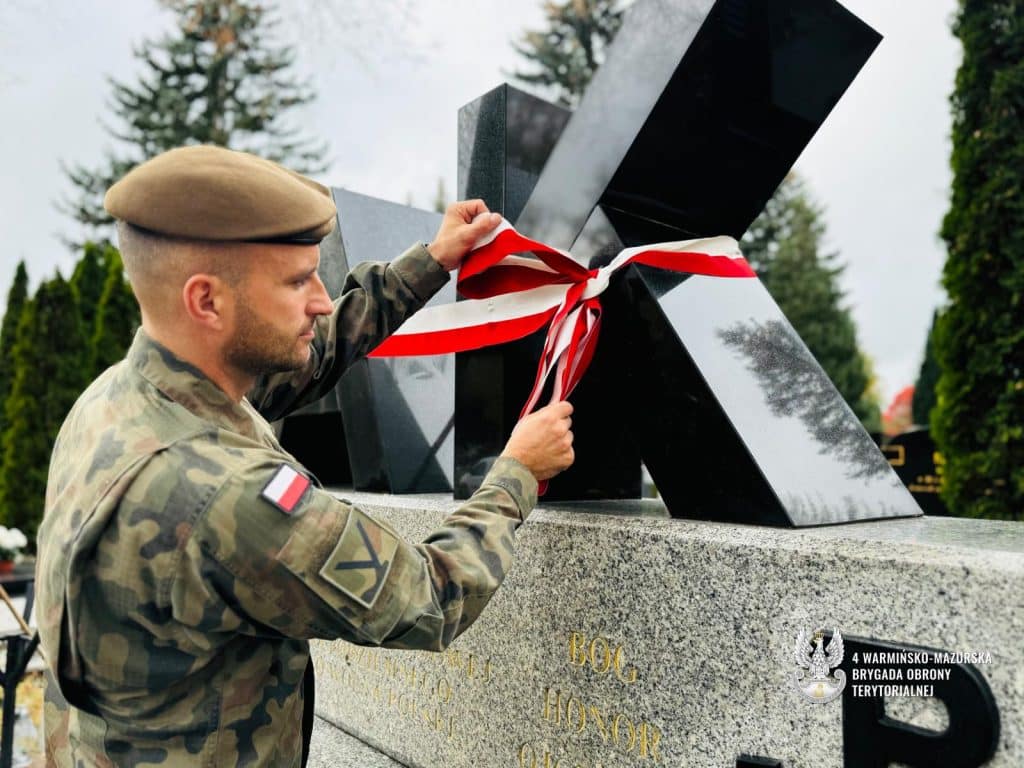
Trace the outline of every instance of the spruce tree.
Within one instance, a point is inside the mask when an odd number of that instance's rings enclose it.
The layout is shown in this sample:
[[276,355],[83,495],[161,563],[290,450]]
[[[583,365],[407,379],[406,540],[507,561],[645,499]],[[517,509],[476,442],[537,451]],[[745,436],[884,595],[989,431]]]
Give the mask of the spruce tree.
[[792,174],[783,183],[743,239],[741,248],[762,282],[866,429],[872,432],[881,431],[880,406],[873,391],[870,363],[858,347],[855,324],[848,308],[843,305],[843,294],[837,283],[844,267],[838,263],[838,255],[821,251],[825,230],[820,209],[812,202],[801,180]]
[[310,86],[289,74],[294,61],[294,49],[273,43],[277,21],[269,5],[248,0],[162,0],[162,4],[175,14],[175,30],[156,41],[147,41],[134,52],[143,69],[137,85],[111,79],[113,91],[112,111],[121,127],[109,131],[121,146],[117,152],[108,154],[100,168],[89,168],[79,165],[66,170],[77,191],[77,198],[64,204],[68,213],[103,239],[110,239],[110,218],[102,208],[102,198],[109,186],[134,166],[166,150],[188,144],[210,144],[251,151],[308,173],[324,169],[325,144],[311,142],[285,120],[289,111],[314,99]]
[[20,528],[32,542],[42,517],[48,467],[53,444],[62,422],[87,381],[85,336],[70,285],[59,275],[41,285],[33,299],[26,303],[18,325],[14,350],[14,378],[10,395],[5,404],[6,427],[0,439],[0,523]]
[[918,425],[928,427],[930,423],[930,414],[937,402],[936,387],[940,372],[935,347],[936,326],[938,321],[939,314],[937,310],[933,315],[932,321],[927,337],[924,356],[914,391],[912,406],[913,422]]
[[949,252],[942,277],[949,299],[936,331],[936,350],[941,371],[937,387],[938,403],[932,415],[933,436],[945,462],[943,498],[952,515],[1024,520],[1024,197],[1021,193],[1024,168],[1024,4],[1018,0],[997,3],[985,0],[962,0],[953,28],[964,49],[951,101],[953,106],[952,157],[953,181],[951,203],[941,231]]
[[140,323],[139,309],[131,289],[124,276],[122,261],[118,252],[113,248],[108,246],[110,261],[97,312],[95,328],[91,345],[92,359],[91,370],[95,376],[123,358]]
[[10,391],[13,380],[13,354],[18,324],[27,300],[28,278],[24,261],[20,261],[16,269],[14,280],[8,294],[5,312],[0,329],[0,435],[3,435],[5,419],[5,403]]
[[567,0],[563,2],[546,2],[544,6],[548,28],[541,30],[532,30],[524,33],[519,43],[513,45],[514,49],[535,67],[531,71],[517,71],[510,74],[523,85],[534,86],[564,106],[575,107],[583,93],[605,56],[606,49],[621,25],[624,5],[620,0]]

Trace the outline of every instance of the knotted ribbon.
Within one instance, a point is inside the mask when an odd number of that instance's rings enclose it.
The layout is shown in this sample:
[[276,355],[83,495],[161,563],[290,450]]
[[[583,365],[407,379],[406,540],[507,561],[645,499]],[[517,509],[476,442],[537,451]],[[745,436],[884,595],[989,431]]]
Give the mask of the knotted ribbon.
[[[547,335],[531,392],[520,414],[521,418],[534,411],[549,376],[555,371],[551,402],[567,399],[584,374],[594,354],[601,323],[601,294],[608,286],[613,273],[631,264],[641,264],[682,273],[720,277],[747,278],[756,276],[731,237],[716,237],[624,248],[607,266],[590,270],[576,262],[569,253],[523,236],[504,218],[499,226],[478,240],[460,267],[456,289],[469,300],[419,310],[368,356],[373,357],[416,356],[468,351],[520,339],[547,325]],[[536,259],[517,255],[530,252]]]

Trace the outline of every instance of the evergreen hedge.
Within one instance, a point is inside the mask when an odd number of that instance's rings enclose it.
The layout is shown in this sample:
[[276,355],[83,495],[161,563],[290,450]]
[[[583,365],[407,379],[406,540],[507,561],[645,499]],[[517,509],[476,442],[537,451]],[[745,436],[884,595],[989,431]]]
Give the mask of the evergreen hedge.
[[950,300],[937,325],[936,350],[942,372],[937,385],[937,405],[930,416],[934,438],[945,459],[944,500],[953,515],[1024,520],[1024,189],[1024,3],[1018,1],[962,0],[953,30],[964,46],[953,97],[952,167],[954,173],[951,206],[943,222],[942,235],[949,249],[942,279]]

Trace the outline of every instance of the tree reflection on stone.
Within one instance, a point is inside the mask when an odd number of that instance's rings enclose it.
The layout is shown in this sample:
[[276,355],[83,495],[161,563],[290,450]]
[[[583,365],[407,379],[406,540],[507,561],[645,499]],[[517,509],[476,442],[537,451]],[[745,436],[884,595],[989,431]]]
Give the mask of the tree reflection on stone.
[[819,446],[819,453],[832,455],[847,467],[846,474],[849,479],[866,479],[884,476],[890,470],[887,462],[796,333],[783,321],[769,320],[765,322],[739,323],[730,328],[718,330],[717,334],[726,344],[746,357],[748,369],[757,377],[768,406],[775,416],[797,416]]

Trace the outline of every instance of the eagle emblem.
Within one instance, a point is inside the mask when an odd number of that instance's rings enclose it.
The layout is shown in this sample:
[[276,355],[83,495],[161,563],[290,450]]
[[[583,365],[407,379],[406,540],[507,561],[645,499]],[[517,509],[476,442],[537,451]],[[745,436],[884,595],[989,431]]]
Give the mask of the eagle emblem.
[[846,675],[844,671],[836,668],[842,663],[844,653],[842,637],[838,629],[834,629],[826,648],[825,643],[825,630],[817,627],[810,635],[802,628],[798,634],[794,650],[795,661],[799,668],[795,673],[793,679],[794,684],[799,693],[809,700],[816,703],[826,703],[833,700],[840,695],[846,685]]

